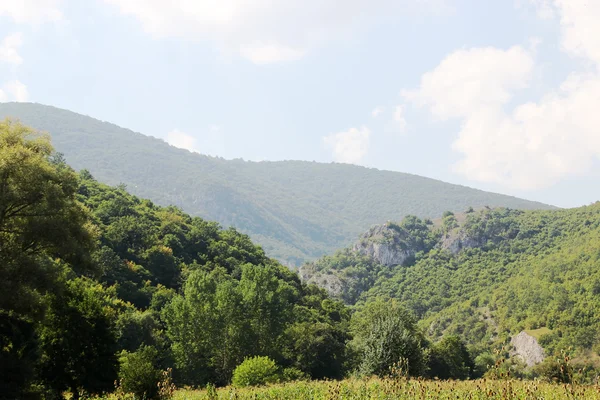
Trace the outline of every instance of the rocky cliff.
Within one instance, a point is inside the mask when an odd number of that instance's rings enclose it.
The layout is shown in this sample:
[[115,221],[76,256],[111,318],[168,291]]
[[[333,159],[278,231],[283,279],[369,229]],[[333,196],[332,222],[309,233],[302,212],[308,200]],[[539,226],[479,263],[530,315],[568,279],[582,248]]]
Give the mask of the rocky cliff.
[[[407,217],[400,223],[389,222],[374,226],[364,233],[354,245],[331,256],[327,256],[314,262],[303,265],[298,271],[302,281],[315,284],[325,289],[332,295],[352,304],[360,297],[361,293],[368,290],[375,282],[379,274],[385,274],[396,268],[410,267],[420,257],[435,249],[445,250],[455,255],[467,248],[481,247],[488,242],[488,233],[474,228],[472,220],[464,214],[457,217],[452,213],[448,213],[438,223],[413,217]],[[485,212],[477,213],[478,222],[487,218]]]
[[352,250],[357,253],[374,259],[377,263],[387,266],[402,265],[412,258],[419,249],[415,246],[411,246],[410,234],[399,226],[388,222],[383,225],[376,225],[362,235],[359,240],[353,245]]
[[520,358],[530,367],[542,362],[545,357],[543,348],[539,344],[536,338],[528,334],[524,330],[511,339],[512,350],[510,352],[511,356],[516,356]]

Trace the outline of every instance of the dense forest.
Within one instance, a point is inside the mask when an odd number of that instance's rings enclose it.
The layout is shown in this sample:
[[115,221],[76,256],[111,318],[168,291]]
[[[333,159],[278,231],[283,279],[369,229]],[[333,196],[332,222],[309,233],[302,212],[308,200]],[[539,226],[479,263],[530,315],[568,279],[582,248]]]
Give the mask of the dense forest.
[[[123,187],[109,187],[97,182],[86,170],[76,175],[60,155],[53,152],[47,137],[41,136],[16,123],[2,123],[0,129],[0,398],[17,398],[43,393],[49,398],[58,397],[65,391],[95,393],[113,390],[115,379],[135,374],[123,384],[133,386],[139,379],[135,371],[147,362],[150,375],[162,369],[173,368],[175,382],[200,385],[209,382],[220,384],[229,382],[234,367],[250,355],[270,356],[288,376],[340,377],[348,332],[348,312],[341,303],[331,300],[323,290],[301,284],[296,274],[268,257],[244,235],[232,228],[223,231],[216,223],[190,217],[174,207],[163,208],[128,194]],[[152,381],[144,389],[150,397],[157,384]]]
[[234,226],[264,248],[267,254],[288,265],[299,266],[305,260],[312,260],[346,246],[371,225],[388,220],[399,220],[407,215],[437,218],[446,210],[461,211],[470,206],[510,207],[520,209],[548,209],[547,205],[469,188],[413,175],[367,168],[352,165],[294,161],[268,162],[251,162],[211,157],[172,147],[163,141],[65,110],[37,104],[17,103],[1,103],[0,118],[13,117],[34,128],[48,132],[58,152],[63,153],[71,166],[77,170],[88,169],[99,181],[113,185],[126,184],[130,192],[164,206],[176,205],[192,215],[219,222],[224,227]]
[[[412,311],[420,321],[419,325],[431,340],[447,335],[459,335],[468,345],[473,354],[491,358],[494,349],[509,345],[510,337],[524,330],[537,338],[548,356],[560,355],[562,351],[571,348],[570,354],[592,371],[600,366],[600,203],[569,210],[539,211],[525,211],[506,209],[484,209],[457,215],[448,211],[439,223],[410,216],[399,223],[388,223],[365,234],[354,247],[343,250],[302,267],[301,274],[306,281],[319,283],[348,304],[367,304],[382,297],[395,299]],[[390,265],[364,253],[374,245],[404,256],[401,263]]]
[[[366,374],[384,374],[389,366],[404,357],[412,375],[422,375],[437,370],[428,367],[432,347],[418,329],[413,315],[398,303],[375,302],[351,315],[350,309],[315,286],[303,284],[296,274],[269,257],[245,235],[232,228],[223,229],[216,223],[187,215],[176,207],[160,207],[129,194],[124,187],[110,187],[96,181],[88,171],[73,172],[61,154],[54,152],[47,136],[41,135],[18,123],[6,121],[0,127],[0,398],[60,398],[68,392],[75,398],[118,390],[149,398],[162,397],[172,384],[198,386],[229,383],[252,384],[254,377],[245,378],[244,369],[272,368],[271,378],[279,380],[339,378],[354,370]],[[468,377],[470,357],[462,353],[467,363],[458,373]],[[396,346],[380,346],[391,339]]]
[[[513,360],[505,363],[509,335],[523,329],[536,330],[548,354],[557,354],[573,345],[578,362],[587,364],[587,372],[579,375],[592,380],[597,366],[599,273],[596,267],[600,256],[600,205],[565,211],[472,210],[459,218],[448,211],[439,224],[412,216],[365,235],[357,246],[313,263],[311,271],[338,277],[344,284],[336,294],[302,281],[298,274],[271,258],[244,233],[186,214],[176,207],[163,207],[128,193],[124,185],[113,187],[98,182],[87,169],[76,173],[51,146],[49,137],[13,121],[0,122],[0,398],[59,399],[113,393],[114,398],[171,398],[174,386],[211,387],[232,384],[238,387],[273,382],[396,374],[453,379],[503,376],[502,367],[514,374],[570,380],[564,365],[551,358],[532,370]],[[372,240],[404,251],[401,264],[385,265],[364,251]]]

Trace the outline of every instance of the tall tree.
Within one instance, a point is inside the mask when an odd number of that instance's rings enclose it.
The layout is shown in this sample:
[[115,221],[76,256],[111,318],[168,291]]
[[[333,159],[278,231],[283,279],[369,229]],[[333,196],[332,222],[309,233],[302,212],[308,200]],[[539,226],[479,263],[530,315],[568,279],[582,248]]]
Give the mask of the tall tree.
[[352,344],[359,355],[360,360],[359,370],[366,375],[386,375],[393,364],[403,361],[407,363],[409,374],[415,376],[421,375],[425,367],[425,359],[422,344],[424,340],[422,334],[418,331],[414,317],[401,305],[395,300],[388,300],[379,299],[367,304],[362,310],[353,315],[352,322],[352,329],[354,336]]
[[[61,157],[55,154],[47,136],[39,134],[19,123],[6,120],[0,124],[0,391],[6,394],[10,390],[18,397],[26,387],[33,371],[32,364],[37,357],[33,324],[41,318],[43,308],[42,295],[53,288],[53,283],[60,269],[57,260],[64,260],[82,270],[89,268],[89,251],[95,238],[87,222],[87,215],[84,209],[76,200],[77,180],[75,173],[66,165]],[[15,376],[20,378],[15,381],[10,380]]]

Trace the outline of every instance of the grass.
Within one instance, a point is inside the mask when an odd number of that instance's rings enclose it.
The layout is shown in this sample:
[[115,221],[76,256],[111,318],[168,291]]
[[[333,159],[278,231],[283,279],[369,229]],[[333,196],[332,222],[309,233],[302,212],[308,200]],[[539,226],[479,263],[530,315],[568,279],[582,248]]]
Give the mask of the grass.
[[542,328],[531,330],[525,330],[525,331],[528,335],[532,336],[538,340],[539,340],[541,336],[551,333],[551,331],[550,329],[546,327],[542,327]]
[[338,399],[342,400],[361,399],[375,399],[379,400],[392,399],[533,399],[600,399],[600,386],[565,385],[537,382],[539,381],[495,380],[454,381],[442,381],[415,379],[349,379],[341,381],[320,381],[298,382],[260,387],[239,389],[231,387],[203,390],[177,390],[172,399],[179,400],[260,399],[282,399],[323,400]]

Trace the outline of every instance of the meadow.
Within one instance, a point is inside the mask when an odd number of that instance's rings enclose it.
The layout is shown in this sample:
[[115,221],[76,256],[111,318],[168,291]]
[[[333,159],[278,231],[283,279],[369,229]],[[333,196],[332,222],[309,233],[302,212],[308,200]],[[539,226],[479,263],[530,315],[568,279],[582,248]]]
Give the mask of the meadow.
[[204,390],[176,390],[173,400],[264,399],[310,399],[321,400],[338,399],[342,400],[361,399],[498,399],[600,399],[600,386],[569,384],[544,383],[539,381],[495,380],[484,379],[468,381],[445,381],[414,379],[352,379],[340,381],[308,381],[238,389],[231,386],[217,389],[210,387]]

